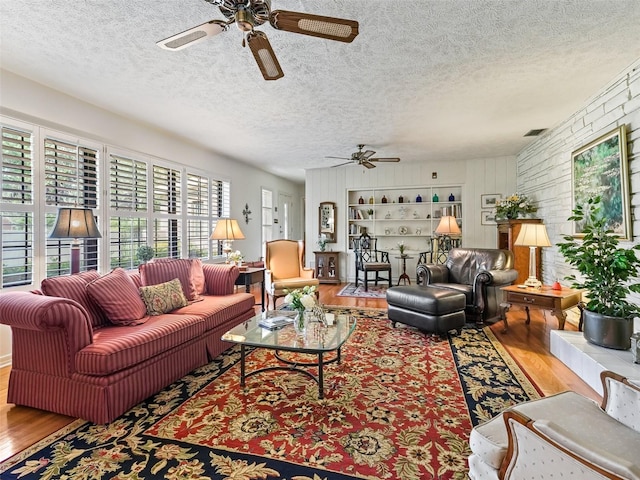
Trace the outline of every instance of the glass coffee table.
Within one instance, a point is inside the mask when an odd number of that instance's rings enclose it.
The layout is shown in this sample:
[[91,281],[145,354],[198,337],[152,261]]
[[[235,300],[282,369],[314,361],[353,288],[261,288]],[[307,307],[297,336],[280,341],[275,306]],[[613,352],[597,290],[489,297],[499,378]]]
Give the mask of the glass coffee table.
[[[257,315],[252,319],[237,326],[225,333],[222,337],[223,341],[239,344],[241,349],[241,374],[240,383],[243,387],[247,377],[263,372],[273,370],[286,370],[305,374],[318,383],[318,399],[324,398],[324,365],[341,361],[341,348],[354,330],[356,325],[355,317],[348,315],[335,315],[333,325],[326,326],[319,322],[312,322],[308,325],[304,336],[299,336],[296,332],[292,323],[295,312],[289,311],[268,311]],[[245,369],[246,346],[274,350],[276,358],[285,365],[281,365],[263,368],[247,373]],[[317,361],[311,362],[297,362],[286,359],[279,355],[282,351],[317,355]],[[292,321],[279,328],[271,329],[259,326],[266,319],[272,319],[276,317],[288,317]],[[317,367],[318,372],[317,376],[308,370],[300,367]],[[333,358],[326,360],[323,355],[329,352],[336,352]]]

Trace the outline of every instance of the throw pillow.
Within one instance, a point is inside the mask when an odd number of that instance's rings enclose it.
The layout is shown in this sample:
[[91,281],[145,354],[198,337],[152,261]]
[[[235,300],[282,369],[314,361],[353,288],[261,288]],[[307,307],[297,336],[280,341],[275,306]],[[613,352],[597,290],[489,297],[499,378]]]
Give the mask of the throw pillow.
[[47,278],[41,281],[41,288],[44,295],[71,299],[79,303],[85,310],[89,317],[92,327],[98,327],[109,324],[98,305],[90,298],[85,288],[88,283],[97,279],[101,276],[95,269],[74,274]]
[[175,309],[188,305],[188,302],[182,291],[180,280],[176,279],[157,285],[139,287],[140,295],[146,306],[148,315],[159,315],[164,313],[168,313]]
[[167,282],[173,279],[178,278],[181,284],[184,294],[189,301],[199,300],[199,294],[204,292],[204,276],[201,261],[199,264],[199,270],[202,280],[198,280],[198,272],[194,277],[194,271],[198,270],[197,265],[190,259],[170,259],[155,259],[151,262],[139,265],[139,269],[141,280],[143,286],[149,286]]
[[118,325],[134,325],[143,323],[148,319],[146,312],[146,307],[140,296],[138,290],[130,276],[121,268],[116,268],[111,272],[87,284],[86,289],[88,293],[102,309],[111,323]]

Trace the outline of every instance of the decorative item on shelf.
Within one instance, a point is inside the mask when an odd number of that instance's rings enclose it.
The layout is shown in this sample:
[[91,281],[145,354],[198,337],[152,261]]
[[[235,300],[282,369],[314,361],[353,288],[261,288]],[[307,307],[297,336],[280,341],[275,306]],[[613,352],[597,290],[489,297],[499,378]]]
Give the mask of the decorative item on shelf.
[[455,201],[455,197],[453,193],[451,193],[448,198],[449,201],[451,202]]
[[360,196],[358,200],[358,204],[364,204],[365,202],[362,196]]
[[413,214],[413,218],[415,219],[419,219],[419,213],[416,211],[414,211]]
[[391,229],[389,228],[385,228],[384,232],[386,236],[387,235],[390,235],[391,233]]
[[400,195],[398,199],[398,203],[403,203],[404,201],[404,199],[402,195]]
[[232,242],[235,240],[244,240],[245,236],[244,235],[239,227],[237,220],[226,218],[219,218],[210,239],[215,240],[223,240],[223,252],[227,257],[226,262],[229,263],[229,255],[232,250]]
[[153,247],[146,245],[141,245],[136,252],[136,258],[142,263],[146,263],[150,260],[155,256],[155,251]]
[[426,219],[431,219],[431,214],[427,214]]
[[385,219],[391,219],[391,213],[389,210],[386,215],[385,213]]
[[388,201],[385,195],[384,194],[381,200],[381,203],[386,204]]
[[247,202],[245,205],[245,207],[242,212],[245,218],[245,223],[248,224],[250,219],[252,219],[248,216],[252,213],[249,207]]
[[496,219],[515,219],[530,213],[536,213],[537,208],[526,195],[517,193],[515,193],[503,199],[497,199],[495,203],[496,207]]
[[640,293],[640,285],[637,281],[640,271],[640,260],[637,255],[640,245],[634,245],[628,248],[619,246],[620,238],[607,224],[608,220],[607,216],[602,216],[600,196],[588,199],[586,204],[576,206],[569,220],[583,224],[581,239],[570,235],[563,235],[564,242],[558,244],[559,249],[569,264],[577,270],[580,275],[580,281],[574,274],[564,278],[572,282],[572,287],[589,291],[589,297],[583,311],[583,335],[588,342],[608,348],[626,350],[630,348],[630,338],[634,328],[634,317],[640,316],[640,306],[628,297],[632,293]]
[[437,194],[438,193],[434,193],[432,199],[433,202],[439,202],[439,198]]
[[318,239],[318,241],[317,243],[319,248],[321,252],[324,252],[326,250],[326,246],[328,242],[326,236],[323,234],[321,234]]
[[563,290],[562,289],[562,287],[559,281],[557,279],[552,286],[552,290],[559,291]]
[[416,203],[420,203],[422,202],[422,198],[420,194],[418,194],[416,198]]
[[401,257],[406,257],[405,250],[406,247],[404,241],[401,241],[397,243],[397,244],[400,254]]
[[542,284],[536,277],[536,249],[539,247],[550,247],[551,245],[547,234],[545,225],[541,223],[523,223],[519,233],[514,243],[514,246],[528,246],[530,250],[529,265],[529,277],[524,283],[527,287],[536,288],[540,288]]
[[398,233],[401,235],[407,235],[408,233],[408,228],[405,226],[400,226],[398,229]]
[[71,253],[70,270],[71,274],[80,272],[80,246],[79,239],[89,239],[102,238],[95,222],[95,218],[91,209],[75,207],[76,208],[59,208],[55,224],[49,238],[54,239],[73,239],[71,245]]
[[306,328],[305,310],[312,310],[316,305],[316,298],[315,296],[316,286],[305,286],[302,288],[289,291],[285,290],[286,295],[284,301],[291,306],[291,308],[297,312],[297,314],[294,320],[294,328],[297,334],[301,336],[304,336]]
[[374,204],[375,202],[374,196],[370,196],[369,200],[369,204]]
[[401,206],[399,210],[401,220],[406,218],[407,210],[405,206]]
[[421,228],[416,228],[415,233],[417,235],[421,235]]
[[367,213],[369,217],[369,219],[373,219],[374,211],[374,210],[370,208],[370,209],[367,210]]

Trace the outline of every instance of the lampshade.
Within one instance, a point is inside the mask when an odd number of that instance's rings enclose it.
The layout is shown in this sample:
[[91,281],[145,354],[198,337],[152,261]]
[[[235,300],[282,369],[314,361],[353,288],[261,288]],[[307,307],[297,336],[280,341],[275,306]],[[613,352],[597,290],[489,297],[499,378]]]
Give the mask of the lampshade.
[[212,234],[210,238],[214,240],[241,240],[246,239],[240,228],[238,224],[237,220],[233,219],[223,218],[219,219]]
[[458,235],[462,233],[459,227],[455,217],[451,216],[443,216],[440,221],[435,231],[436,234],[445,235]]
[[56,220],[53,230],[48,238],[56,239],[73,238],[73,239],[86,238],[101,238],[101,235],[97,227],[92,210],[84,208],[59,208]]
[[551,244],[547,234],[545,225],[540,223],[524,223],[521,227],[520,231],[513,245],[519,246],[540,247],[550,247]]

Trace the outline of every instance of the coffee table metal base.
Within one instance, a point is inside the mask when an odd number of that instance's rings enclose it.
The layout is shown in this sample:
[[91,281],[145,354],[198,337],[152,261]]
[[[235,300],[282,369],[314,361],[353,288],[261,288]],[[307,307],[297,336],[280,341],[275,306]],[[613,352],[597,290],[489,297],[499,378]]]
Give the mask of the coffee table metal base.
[[[261,368],[246,374],[246,356],[245,345],[241,344],[241,366],[240,364],[241,373],[240,385],[244,388],[246,378],[263,372],[277,370],[284,370],[301,373],[307,376],[313,380],[318,384],[318,399],[324,399],[324,365],[341,361],[341,348],[336,349],[336,356],[329,360],[324,360],[324,352],[314,352],[296,351],[296,353],[317,354],[318,358],[318,362],[295,362],[284,358],[279,354],[280,350],[275,350],[275,357],[280,361],[287,364],[287,366],[281,365]],[[299,368],[301,366],[318,367],[318,374],[317,376],[307,370]]]

